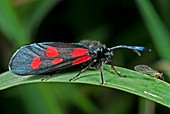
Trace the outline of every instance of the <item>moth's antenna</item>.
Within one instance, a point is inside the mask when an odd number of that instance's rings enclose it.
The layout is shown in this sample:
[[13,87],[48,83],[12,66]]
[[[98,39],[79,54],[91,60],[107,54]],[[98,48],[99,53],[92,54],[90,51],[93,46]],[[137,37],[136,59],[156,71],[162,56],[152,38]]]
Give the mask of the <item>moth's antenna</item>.
[[138,56],[142,56],[141,55],[140,51],[144,51],[148,52],[152,50],[141,46],[129,46],[123,45],[119,45],[111,48],[109,49],[114,50],[120,48],[130,49],[131,50],[138,54]]

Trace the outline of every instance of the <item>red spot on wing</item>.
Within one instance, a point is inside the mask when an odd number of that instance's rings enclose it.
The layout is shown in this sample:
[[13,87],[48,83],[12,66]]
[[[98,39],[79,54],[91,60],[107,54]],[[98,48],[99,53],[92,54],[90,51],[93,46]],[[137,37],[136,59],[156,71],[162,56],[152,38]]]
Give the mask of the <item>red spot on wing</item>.
[[46,51],[46,56],[49,57],[54,57],[58,56],[58,51],[55,47],[49,46],[48,47]]
[[72,64],[73,65],[74,65],[78,64],[83,63],[91,59],[91,56],[87,55],[80,57],[73,61]]
[[38,57],[36,58],[34,58],[31,63],[31,68],[36,69],[40,67],[38,66],[40,66],[42,62],[40,58]]
[[58,64],[62,62],[64,60],[61,58],[57,58],[53,60],[52,59],[52,64]]
[[88,53],[88,50],[83,48],[76,48],[69,54],[73,57],[75,57],[82,56]]

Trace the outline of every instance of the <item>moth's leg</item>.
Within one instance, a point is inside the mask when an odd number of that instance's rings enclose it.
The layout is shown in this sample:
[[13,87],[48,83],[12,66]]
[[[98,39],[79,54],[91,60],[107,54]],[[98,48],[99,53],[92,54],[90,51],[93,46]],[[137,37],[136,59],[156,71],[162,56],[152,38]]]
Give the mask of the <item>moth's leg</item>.
[[41,79],[41,81],[44,81],[50,78],[50,76],[51,78],[53,74],[51,75],[51,74]]
[[123,77],[127,77],[125,75],[121,74],[115,69],[113,63],[111,66],[115,73],[120,76]]
[[89,68],[92,64],[96,62],[96,60],[91,61],[87,66],[86,66],[75,76],[68,81],[70,81],[75,80],[78,76]]
[[101,80],[101,84],[104,84],[104,80],[103,73],[103,62],[101,66],[100,65],[100,70]]

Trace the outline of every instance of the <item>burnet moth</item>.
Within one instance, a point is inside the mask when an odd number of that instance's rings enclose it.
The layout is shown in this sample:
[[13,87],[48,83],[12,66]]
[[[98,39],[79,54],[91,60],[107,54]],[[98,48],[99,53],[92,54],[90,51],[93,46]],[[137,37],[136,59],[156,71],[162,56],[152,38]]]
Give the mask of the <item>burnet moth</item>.
[[157,71],[154,69],[153,69],[150,67],[146,65],[136,65],[134,68],[135,70],[141,73],[146,74],[153,77],[163,80],[164,78],[163,77],[163,73],[161,73]]
[[[81,73],[85,71],[90,67],[95,67],[95,68],[100,70],[101,80],[102,85],[104,82],[103,75],[102,70],[103,72],[103,64],[110,62],[111,62],[113,54],[113,50],[121,48],[129,49],[133,51],[139,55],[140,57],[140,51],[149,51],[151,50],[144,47],[138,46],[131,46],[121,45],[109,48],[97,41],[85,40],[83,40],[78,43],[72,43],[52,42],[34,43],[32,44],[26,45],[17,50],[12,57],[9,63],[9,69],[12,73],[23,76],[28,75],[49,74],[56,71],[56,72],[61,71],[61,70],[75,65],[82,64],[82,68],[80,72],[75,76],[68,81],[71,81],[77,78]],[[112,66],[113,69],[116,73],[117,74],[121,76],[120,72],[119,74]]]

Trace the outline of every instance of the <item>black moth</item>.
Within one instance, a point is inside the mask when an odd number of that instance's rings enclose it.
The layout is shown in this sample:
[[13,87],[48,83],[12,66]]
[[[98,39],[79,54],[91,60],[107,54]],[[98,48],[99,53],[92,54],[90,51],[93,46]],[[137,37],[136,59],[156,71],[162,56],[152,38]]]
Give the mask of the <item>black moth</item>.
[[[82,64],[83,68],[81,70],[77,75],[70,79],[70,81],[71,81],[77,78],[81,73],[85,71],[90,67],[95,67],[95,68],[100,70],[101,76],[101,81],[102,85],[104,82],[103,75],[102,70],[103,72],[103,64],[110,62],[111,62],[113,54],[113,50],[120,48],[130,49],[136,53],[140,56],[140,51],[149,51],[151,50],[144,47],[138,46],[131,46],[121,45],[109,48],[107,48],[103,43],[102,45],[99,41],[83,40],[78,43],[69,43],[55,42],[51,42],[35,43],[23,46],[15,52],[15,53],[12,57],[9,63],[9,70],[13,73],[19,75],[25,76],[26,75],[30,75],[45,74],[50,73],[56,71],[56,72],[61,70],[75,65]],[[112,67],[115,72],[120,76],[122,76],[116,70]]]

